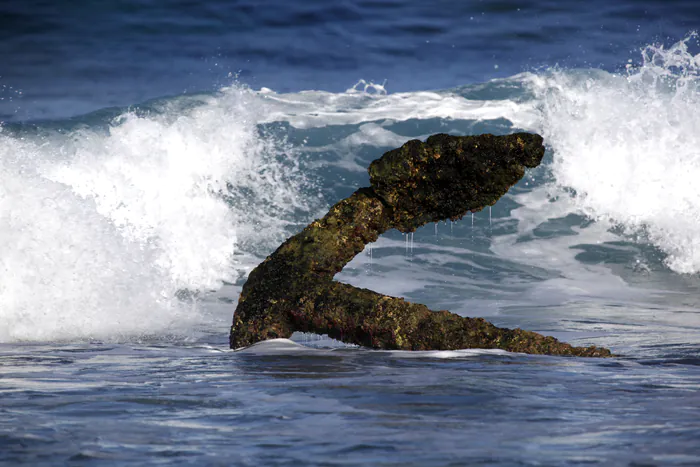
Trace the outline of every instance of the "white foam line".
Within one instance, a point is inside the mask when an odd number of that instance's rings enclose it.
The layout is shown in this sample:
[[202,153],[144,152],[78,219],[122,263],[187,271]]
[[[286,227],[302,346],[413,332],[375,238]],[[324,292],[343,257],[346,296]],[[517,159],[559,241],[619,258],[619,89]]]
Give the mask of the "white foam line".
[[[333,93],[322,91],[303,91],[298,93],[280,94],[269,92],[252,92],[262,110],[261,122],[269,122],[284,121],[299,129],[316,128],[337,125],[349,125],[386,120],[401,121],[412,119],[422,120],[436,118],[463,120],[484,120],[506,118],[510,116],[521,115],[517,120],[529,121],[531,119],[522,117],[526,112],[523,105],[510,100],[490,101],[470,100],[450,92],[417,92],[376,95],[360,93]],[[229,91],[223,89],[224,95]]]

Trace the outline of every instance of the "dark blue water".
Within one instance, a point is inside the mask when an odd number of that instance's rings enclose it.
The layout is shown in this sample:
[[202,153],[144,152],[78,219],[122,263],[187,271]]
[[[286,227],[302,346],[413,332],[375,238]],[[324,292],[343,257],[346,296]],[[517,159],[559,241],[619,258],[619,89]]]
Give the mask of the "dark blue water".
[[[691,1],[587,2],[418,2],[414,1],[290,2],[86,1],[73,2],[5,2],[0,5],[0,436],[0,465],[356,465],[417,466],[700,465],[700,187],[700,47],[693,31],[700,23],[700,6]],[[337,279],[503,326],[535,330],[575,344],[609,346],[618,357],[604,360],[530,356],[497,351],[383,352],[349,347],[319,336],[298,335],[236,351],[227,349],[227,330],[246,274],[282,241],[368,181],[365,169],[372,159],[410,139],[441,132],[456,134],[509,133],[520,129],[543,134],[548,149],[542,166],[533,170],[494,207],[461,220],[427,226],[410,235],[389,232],[355,258]]]
[[3,350],[2,359],[31,371],[32,387],[25,387],[26,374],[5,373],[3,386],[24,392],[24,401],[15,396],[5,402],[3,413],[2,459],[9,465],[101,464],[251,465],[692,465],[697,463],[697,429],[700,377],[697,372],[678,381],[678,364],[622,361],[600,362],[487,353],[450,359],[358,351],[306,351],[269,348],[267,352],[232,355],[195,347],[94,346],[27,347],[22,356],[8,357]]
[[316,89],[340,92],[362,79],[388,83],[390,92],[451,88],[549,66],[620,68],[631,58],[637,61],[639,48],[655,42],[671,44],[699,26],[700,13],[696,2],[689,0],[625,2],[489,1],[448,2],[388,1],[298,2],[220,2],[119,0],[108,2],[84,0],[61,4],[50,1],[4,1],[0,7],[0,84],[5,101],[0,101],[0,119],[7,121],[71,116],[109,107],[134,105],[153,98],[218,89],[234,77],[257,88],[263,86],[282,92]]

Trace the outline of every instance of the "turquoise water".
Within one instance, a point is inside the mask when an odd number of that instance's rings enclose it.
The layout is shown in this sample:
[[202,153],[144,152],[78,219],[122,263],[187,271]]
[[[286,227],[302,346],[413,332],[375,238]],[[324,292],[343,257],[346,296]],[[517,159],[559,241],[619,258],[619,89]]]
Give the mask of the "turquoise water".
[[[12,465],[696,465],[700,463],[700,314],[698,310],[700,239],[698,42],[692,31],[698,8],[690,2],[563,5],[547,2],[472,2],[464,5],[405,2],[343,2],[336,4],[179,3],[166,7],[149,2],[120,1],[106,6],[90,2],[60,9],[47,1],[4,5],[0,108],[0,267],[0,464]],[[353,260],[337,278],[341,281],[507,326],[539,331],[575,344],[609,346],[618,357],[604,360],[529,356],[498,351],[384,352],[349,347],[319,336],[299,335],[234,352],[227,349],[228,328],[245,275],[282,241],[368,181],[366,165],[387,150],[434,133],[503,134],[522,130],[543,134],[547,148],[546,159],[492,208],[453,222],[428,225],[409,236],[390,231]]]

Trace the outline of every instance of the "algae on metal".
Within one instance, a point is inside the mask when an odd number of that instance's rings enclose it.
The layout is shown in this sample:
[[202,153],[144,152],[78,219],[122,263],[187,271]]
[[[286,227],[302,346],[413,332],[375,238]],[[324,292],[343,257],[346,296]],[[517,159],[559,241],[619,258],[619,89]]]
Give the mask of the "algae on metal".
[[288,338],[296,331],[325,334],[345,342],[378,349],[437,350],[484,348],[539,354],[603,357],[610,356],[609,350],[595,347],[574,347],[550,337],[523,330],[499,328],[480,318],[467,318],[445,311],[433,311],[424,306],[334,281],[333,277],[369,243],[376,241],[383,232],[395,228],[403,232],[410,232],[427,223],[460,218],[468,212],[475,212],[493,204],[524,175],[526,167],[537,167],[544,154],[541,136],[533,134],[520,133],[504,136],[485,135],[460,137],[441,134],[429,137],[425,143],[412,140],[371,163],[369,170],[371,187],[358,189],[354,194],[334,205],[324,217],[309,224],[303,231],[287,240],[252,272],[244,286],[234,316],[230,336],[230,346],[235,349],[273,338]]

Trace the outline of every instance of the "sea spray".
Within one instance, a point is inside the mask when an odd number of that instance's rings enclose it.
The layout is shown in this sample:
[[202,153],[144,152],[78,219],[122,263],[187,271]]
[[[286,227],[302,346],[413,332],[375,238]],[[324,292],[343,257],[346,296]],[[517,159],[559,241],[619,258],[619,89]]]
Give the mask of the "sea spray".
[[[299,132],[314,128],[357,125],[355,133],[344,132],[337,145],[378,146],[407,138],[400,122],[433,120],[450,133],[479,132],[479,121],[498,122],[497,129],[519,128],[542,133],[553,157],[545,177],[539,177],[526,192],[549,180],[549,187],[532,193],[545,196],[537,220],[582,213],[596,220],[599,227],[611,227],[652,243],[667,255],[666,264],[677,273],[700,271],[700,187],[698,69],[698,56],[691,51],[696,39],[692,36],[668,49],[653,45],[644,49],[641,63],[612,74],[601,70],[555,70],[523,74],[479,85],[479,101],[465,88],[435,92],[385,93],[303,91],[286,95],[232,86],[216,94],[170,98],[150,106],[151,111],[123,112],[107,123],[80,119],[39,125],[38,131],[7,128],[0,132],[0,262],[4,276],[0,285],[0,341],[66,339],[115,339],[183,331],[202,318],[200,311],[175,299],[178,290],[206,291],[218,287],[221,281],[240,278],[284,238],[315,215],[318,199],[300,154],[282,135],[286,123]],[[518,213],[519,231],[539,225],[524,209]],[[607,241],[616,236],[609,231],[598,240]],[[311,155],[317,148],[310,144],[302,149]]]
[[139,335],[186,332],[202,317],[198,309],[175,298],[179,290],[204,291],[213,289],[245,272],[246,268],[257,262],[257,250],[265,251],[287,235],[286,227],[318,199],[301,192],[312,185],[299,165],[298,154],[282,139],[259,128],[255,110],[245,105],[246,89],[232,89],[187,106],[165,106],[161,112],[127,112],[105,125],[83,125],[60,131],[49,127],[36,131],[0,132],[0,265],[4,274],[0,286],[0,341],[29,340],[121,339]]
[[667,255],[666,264],[675,272],[690,273],[700,271],[700,169],[700,99],[699,88],[700,54],[694,55],[690,51],[697,38],[694,34],[667,49],[661,46],[648,46],[642,52],[642,63],[637,67],[628,66],[626,72],[614,74],[598,71],[579,72],[559,70],[539,75],[529,74],[526,78],[538,104],[542,116],[533,129],[541,132],[554,153],[551,171],[557,186],[566,188],[573,200],[577,210],[599,221],[622,227],[625,232],[647,238]]

